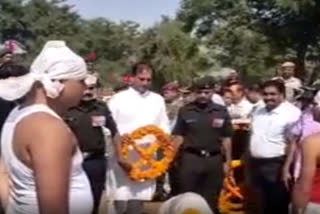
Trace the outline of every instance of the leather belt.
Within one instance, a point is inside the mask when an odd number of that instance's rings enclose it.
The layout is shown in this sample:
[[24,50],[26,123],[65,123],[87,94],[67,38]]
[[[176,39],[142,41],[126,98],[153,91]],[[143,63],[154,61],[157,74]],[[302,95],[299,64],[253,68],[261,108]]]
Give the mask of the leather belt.
[[84,152],[83,154],[84,160],[86,160],[99,159],[104,158],[104,153],[90,152]]
[[255,162],[257,163],[261,163],[276,162],[283,162],[285,160],[286,156],[281,156],[268,158],[258,157],[252,157],[251,155],[250,159]]
[[185,151],[189,153],[194,154],[201,157],[207,157],[205,158],[212,157],[218,155],[220,155],[220,152],[212,152],[202,149],[189,148],[186,148],[182,150]]

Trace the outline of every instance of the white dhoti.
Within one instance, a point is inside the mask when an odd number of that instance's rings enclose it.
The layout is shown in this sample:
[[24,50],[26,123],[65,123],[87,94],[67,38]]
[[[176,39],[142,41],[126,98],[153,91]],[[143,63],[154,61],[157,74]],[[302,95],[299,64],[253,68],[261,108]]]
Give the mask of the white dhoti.
[[[117,158],[114,152],[108,161],[107,177],[106,182],[106,195],[114,200],[126,201],[131,200],[140,200],[147,201],[151,200],[155,192],[156,187],[156,183],[154,179],[141,182],[137,182],[130,179],[127,172],[124,171],[122,167],[118,163]],[[152,143],[155,139],[149,136],[145,136],[139,143],[141,144]],[[129,157],[131,155],[129,151]]]
[[119,165],[115,157],[112,157],[108,162],[107,176],[106,183],[106,193],[108,197],[112,197],[115,200],[120,200],[124,201],[133,200],[147,200],[145,201],[151,200],[155,192],[155,180],[150,180],[143,182],[135,182],[130,179],[127,174]]

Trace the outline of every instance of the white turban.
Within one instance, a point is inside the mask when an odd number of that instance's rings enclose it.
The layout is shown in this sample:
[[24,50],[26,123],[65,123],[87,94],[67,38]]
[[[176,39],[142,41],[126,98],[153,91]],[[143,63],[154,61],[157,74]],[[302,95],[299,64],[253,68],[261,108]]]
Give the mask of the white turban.
[[203,197],[195,193],[188,192],[174,197],[164,202],[160,207],[158,214],[185,214],[189,213],[206,214],[213,214],[208,204]]
[[81,80],[86,78],[87,72],[86,65],[83,59],[67,47],[64,41],[50,41],[45,44],[43,49],[31,65],[30,73],[22,76],[14,77],[9,77],[9,78],[0,80],[0,97],[6,100],[11,101],[19,99],[26,95],[31,90],[33,85],[37,81],[41,82],[45,90],[47,96],[54,99],[58,97],[65,86],[58,80]]

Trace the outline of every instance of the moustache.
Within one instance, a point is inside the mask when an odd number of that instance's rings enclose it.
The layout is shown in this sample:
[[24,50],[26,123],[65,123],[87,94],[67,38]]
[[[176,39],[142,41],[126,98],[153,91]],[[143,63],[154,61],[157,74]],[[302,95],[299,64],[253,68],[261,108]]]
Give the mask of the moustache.
[[271,102],[272,103],[276,101],[273,100],[264,100],[265,103],[270,103]]

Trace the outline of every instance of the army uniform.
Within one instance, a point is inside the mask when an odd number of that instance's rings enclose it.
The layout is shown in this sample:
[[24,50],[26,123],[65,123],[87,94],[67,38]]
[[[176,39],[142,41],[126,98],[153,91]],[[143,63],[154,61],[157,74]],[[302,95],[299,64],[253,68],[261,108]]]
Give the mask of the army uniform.
[[[175,190],[175,195],[190,192],[194,192],[204,197],[215,213],[218,213],[217,206],[217,201],[222,185],[224,174],[223,169],[223,165],[225,158],[222,153],[221,147],[223,146],[223,141],[228,138],[231,142],[231,137],[233,132],[231,123],[231,119],[225,107],[214,103],[210,99],[205,105],[199,105],[196,100],[186,105],[180,109],[178,116],[177,121],[172,133],[174,135],[183,137],[183,143],[181,146],[173,169]],[[195,86],[195,90],[210,89],[211,87],[203,82],[199,81]]]
[[105,137],[103,133],[102,127],[105,127],[110,130],[112,137],[117,133],[116,125],[107,106],[102,102],[95,99],[90,101],[83,101],[76,107],[70,109],[64,117],[70,127],[78,140],[79,146],[84,156],[83,168],[86,172],[90,182],[94,199],[94,208],[93,212],[94,214],[98,213],[98,209],[105,182],[106,168],[105,150],[106,148]]
[[170,103],[166,103],[166,107],[167,113],[170,123],[170,127],[173,128],[174,125],[177,118],[178,112],[180,108],[184,105],[183,100],[181,97],[177,98],[177,99]]
[[[172,101],[170,102],[166,101],[166,110],[167,114],[170,124],[170,129],[171,131],[174,127],[178,114],[179,109],[184,105],[183,98],[179,95],[180,91],[179,90],[179,86],[177,82],[170,82],[162,87],[162,92],[168,91],[172,91],[176,92],[178,96]],[[162,176],[157,179],[157,185],[155,197],[155,200],[159,200],[162,201],[166,199],[170,191],[172,192],[173,182],[174,176],[172,176],[170,170],[168,170],[170,171],[166,174]]]

